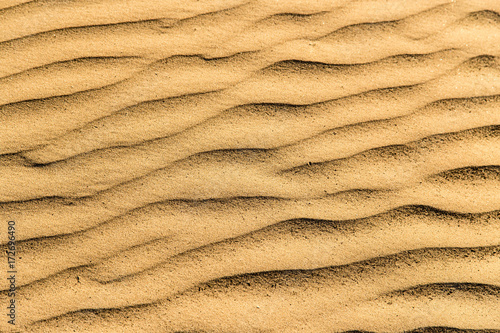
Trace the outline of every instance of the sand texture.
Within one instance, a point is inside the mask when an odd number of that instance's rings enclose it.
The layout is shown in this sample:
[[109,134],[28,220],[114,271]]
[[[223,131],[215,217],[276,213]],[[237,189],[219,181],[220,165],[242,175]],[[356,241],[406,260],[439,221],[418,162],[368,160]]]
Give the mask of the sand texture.
[[0,281],[0,332],[191,333],[356,333],[500,333],[500,0],[0,0],[0,233],[2,277]]

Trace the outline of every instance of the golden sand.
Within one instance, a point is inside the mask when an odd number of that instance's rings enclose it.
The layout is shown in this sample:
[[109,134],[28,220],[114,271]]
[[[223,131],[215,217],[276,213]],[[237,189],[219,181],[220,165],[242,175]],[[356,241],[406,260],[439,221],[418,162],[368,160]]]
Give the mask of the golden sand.
[[[0,0],[0,217],[4,226],[0,239],[6,250],[0,253],[5,277],[0,280],[1,332],[412,332],[417,333],[500,332],[500,2],[493,0],[283,0],[275,1],[163,0]],[[15,255],[9,239],[9,221],[15,221]],[[14,256],[15,272],[7,272]]]

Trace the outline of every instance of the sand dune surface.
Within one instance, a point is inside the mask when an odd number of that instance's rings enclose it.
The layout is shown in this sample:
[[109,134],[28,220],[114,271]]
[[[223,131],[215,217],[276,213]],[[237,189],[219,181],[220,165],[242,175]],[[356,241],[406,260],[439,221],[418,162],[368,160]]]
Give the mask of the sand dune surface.
[[190,0],[186,1],[102,0],[2,0],[0,6],[0,217],[5,226],[0,234],[5,278],[0,279],[0,304],[10,312],[0,321],[0,332],[315,332],[500,333],[500,2],[493,0],[313,0],[248,1]]

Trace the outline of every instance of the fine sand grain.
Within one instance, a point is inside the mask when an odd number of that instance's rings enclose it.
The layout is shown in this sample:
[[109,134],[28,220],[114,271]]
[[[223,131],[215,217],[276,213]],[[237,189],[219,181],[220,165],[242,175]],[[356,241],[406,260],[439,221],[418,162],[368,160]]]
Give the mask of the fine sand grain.
[[[0,280],[1,332],[94,332],[98,333],[159,332],[386,333],[500,333],[500,2],[496,0],[248,0],[0,0],[0,209],[3,274]],[[16,232],[7,233],[13,222]]]

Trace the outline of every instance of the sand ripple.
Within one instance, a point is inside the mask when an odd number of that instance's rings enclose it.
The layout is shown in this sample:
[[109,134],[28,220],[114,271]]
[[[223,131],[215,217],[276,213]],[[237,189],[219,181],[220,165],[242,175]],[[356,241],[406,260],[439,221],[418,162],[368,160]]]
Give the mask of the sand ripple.
[[[17,326],[0,321],[0,331],[39,332],[329,332],[500,333],[500,4],[493,0],[358,0],[216,1],[0,0],[0,216],[3,221],[15,220],[18,229]],[[0,279],[0,304],[8,304],[10,282]],[[6,245],[9,235],[0,232],[0,243]],[[7,253],[0,252],[0,261],[7,262]]]

